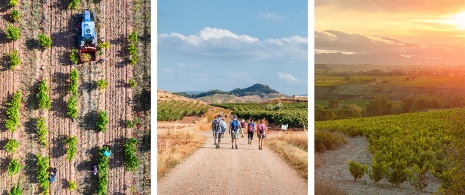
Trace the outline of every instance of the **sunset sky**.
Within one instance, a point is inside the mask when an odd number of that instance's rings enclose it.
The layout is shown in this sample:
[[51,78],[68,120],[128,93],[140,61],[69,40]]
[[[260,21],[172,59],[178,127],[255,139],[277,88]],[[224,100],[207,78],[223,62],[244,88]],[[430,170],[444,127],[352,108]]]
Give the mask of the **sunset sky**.
[[366,64],[395,65],[465,65],[465,0],[315,0],[315,63],[340,64]]

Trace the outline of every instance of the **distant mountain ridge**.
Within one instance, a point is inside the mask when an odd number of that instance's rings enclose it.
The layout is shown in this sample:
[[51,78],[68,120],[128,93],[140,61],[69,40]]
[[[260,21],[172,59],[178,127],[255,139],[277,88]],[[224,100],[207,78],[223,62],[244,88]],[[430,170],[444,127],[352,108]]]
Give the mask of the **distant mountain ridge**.
[[204,92],[197,94],[189,94],[185,92],[176,92],[172,94],[174,94],[190,98],[198,98],[215,95],[217,94],[230,95],[239,96],[237,97],[250,96],[257,95],[261,97],[267,96],[265,95],[268,94],[279,94],[279,92],[270,88],[268,85],[259,84],[255,84],[251,86],[243,89],[239,88],[234,89],[228,92],[223,91],[217,89]]

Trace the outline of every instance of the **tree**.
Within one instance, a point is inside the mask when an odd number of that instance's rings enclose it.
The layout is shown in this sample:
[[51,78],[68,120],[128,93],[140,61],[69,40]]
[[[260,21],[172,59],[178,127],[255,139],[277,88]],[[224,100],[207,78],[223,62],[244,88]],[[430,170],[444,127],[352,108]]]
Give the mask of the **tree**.
[[391,102],[388,98],[384,96],[379,96],[381,97],[377,97],[369,102],[367,105],[366,110],[368,115],[371,116],[377,116],[390,114],[392,106]]
[[317,105],[315,109],[315,121],[321,121],[332,120],[336,118],[336,115],[332,109],[327,109],[322,106],[318,105]]
[[333,109],[331,110],[337,111],[339,108],[339,101],[336,99],[331,99],[329,102],[328,109]]

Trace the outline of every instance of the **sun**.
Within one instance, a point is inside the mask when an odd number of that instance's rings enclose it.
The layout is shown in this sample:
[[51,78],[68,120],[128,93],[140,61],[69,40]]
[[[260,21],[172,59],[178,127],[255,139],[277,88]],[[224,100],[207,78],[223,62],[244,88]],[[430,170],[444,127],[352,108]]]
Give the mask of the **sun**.
[[444,22],[453,25],[461,29],[465,29],[465,11],[454,15],[452,15]]

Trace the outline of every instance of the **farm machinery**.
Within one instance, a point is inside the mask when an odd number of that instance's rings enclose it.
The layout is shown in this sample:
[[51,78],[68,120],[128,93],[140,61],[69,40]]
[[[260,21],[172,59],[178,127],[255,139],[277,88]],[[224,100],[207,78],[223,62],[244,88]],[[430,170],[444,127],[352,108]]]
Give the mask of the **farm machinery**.
[[96,16],[94,12],[91,13],[87,8],[82,13],[78,14],[78,24],[77,28],[78,32],[78,41],[80,61],[83,62],[87,62],[91,61],[93,62],[97,60],[97,54],[96,56],[97,48],[97,34],[95,26],[95,22]]

